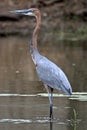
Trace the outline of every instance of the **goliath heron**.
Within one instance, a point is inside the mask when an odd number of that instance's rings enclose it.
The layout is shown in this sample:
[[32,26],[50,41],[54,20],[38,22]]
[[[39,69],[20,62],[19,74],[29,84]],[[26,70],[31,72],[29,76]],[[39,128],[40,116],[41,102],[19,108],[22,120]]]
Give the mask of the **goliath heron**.
[[54,63],[47,58],[41,55],[38,50],[37,47],[37,42],[38,32],[40,28],[41,22],[41,14],[39,9],[35,8],[31,8],[29,9],[19,10],[9,11],[12,13],[18,14],[31,16],[35,16],[36,20],[37,21],[36,26],[33,33],[32,38],[30,42],[30,53],[33,61],[36,67],[36,71],[39,78],[43,83],[45,87],[49,97],[50,107],[50,119],[54,118],[53,117],[53,108],[52,97],[53,89],[57,89],[62,91],[66,93],[67,94],[71,95],[72,93],[72,89],[70,84],[66,76],[62,70]]

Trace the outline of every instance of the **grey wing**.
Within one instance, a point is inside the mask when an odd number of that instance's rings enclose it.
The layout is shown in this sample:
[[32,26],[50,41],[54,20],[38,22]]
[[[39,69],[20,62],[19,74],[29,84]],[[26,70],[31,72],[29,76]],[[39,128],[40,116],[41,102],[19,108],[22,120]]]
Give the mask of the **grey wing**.
[[42,57],[37,65],[36,71],[37,71],[38,76],[42,82],[53,88],[61,90],[68,94],[71,94],[72,92],[71,86],[66,76],[62,70],[55,64],[46,58],[44,56],[43,59]]

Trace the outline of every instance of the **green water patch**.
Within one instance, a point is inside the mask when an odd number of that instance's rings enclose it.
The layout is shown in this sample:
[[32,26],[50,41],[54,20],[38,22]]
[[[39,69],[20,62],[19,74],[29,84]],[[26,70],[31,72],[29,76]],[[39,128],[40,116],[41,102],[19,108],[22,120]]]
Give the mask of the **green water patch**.
[[75,92],[77,93],[72,93],[74,94],[70,97],[69,98],[69,99],[74,100],[83,101],[87,101],[87,92]]
[[[63,94],[58,94],[54,93],[53,96],[54,97],[67,97],[71,100],[85,101],[87,101],[87,92],[73,92],[71,96]],[[46,93],[40,93],[36,95],[39,95],[37,96],[48,97],[48,94]]]

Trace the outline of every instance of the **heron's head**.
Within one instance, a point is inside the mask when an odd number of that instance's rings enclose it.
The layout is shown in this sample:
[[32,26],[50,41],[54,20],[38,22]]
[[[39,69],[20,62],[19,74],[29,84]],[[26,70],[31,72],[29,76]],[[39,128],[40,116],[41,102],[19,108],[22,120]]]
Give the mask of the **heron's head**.
[[12,13],[24,15],[33,16],[37,17],[38,15],[39,13],[40,15],[40,11],[36,8],[29,8],[31,9],[18,10],[9,11]]

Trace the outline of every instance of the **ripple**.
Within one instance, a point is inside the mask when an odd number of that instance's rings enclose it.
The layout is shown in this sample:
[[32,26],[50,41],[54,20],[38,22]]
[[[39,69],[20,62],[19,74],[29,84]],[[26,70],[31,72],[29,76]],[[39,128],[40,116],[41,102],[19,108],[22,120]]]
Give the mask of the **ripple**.
[[38,95],[34,94],[13,94],[5,93],[1,93],[0,96],[3,97],[15,96],[15,97],[19,96],[20,97],[34,97]]
[[33,123],[45,123],[50,122],[50,121],[49,117],[36,117],[33,119],[8,119],[10,118],[6,119],[0,119],[0,123],[10,123],[17,124],[30,123],[28,124]]
[[32,123],[32,120],[28,119],[0,119],[0,123],[12,123],[16,124],[23,123]]

